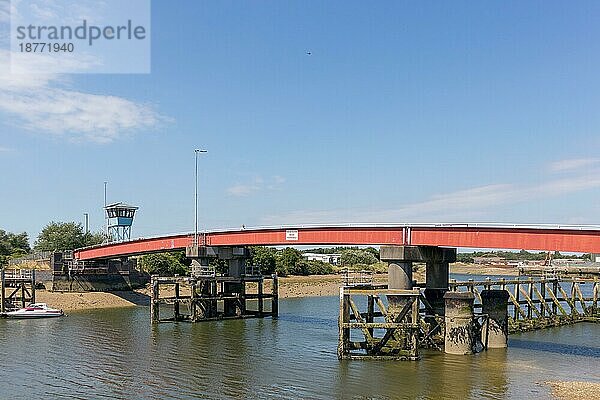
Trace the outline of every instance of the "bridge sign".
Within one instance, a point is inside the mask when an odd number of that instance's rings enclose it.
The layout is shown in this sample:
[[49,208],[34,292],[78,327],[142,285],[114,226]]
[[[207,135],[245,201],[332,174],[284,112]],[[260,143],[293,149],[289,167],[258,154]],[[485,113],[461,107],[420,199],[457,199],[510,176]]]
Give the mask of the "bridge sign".
[[286,241],[298,241],[298,230],[286,230]]

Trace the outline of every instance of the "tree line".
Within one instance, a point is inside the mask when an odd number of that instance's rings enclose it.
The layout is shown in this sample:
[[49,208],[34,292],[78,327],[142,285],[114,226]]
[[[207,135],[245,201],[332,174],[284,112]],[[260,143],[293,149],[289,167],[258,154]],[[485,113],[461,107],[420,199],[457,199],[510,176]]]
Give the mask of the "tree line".
[[33,248],[30,247],[28,234],[26,232],[18,233],[12,233],[0,229],[0,268],[8,264],[8,260],[24,256],[34,251],[57,251],[70,250],[102,243],[106,236],[101,232],[85,232],[82,224],[74,222],[49,222],[42,230],[35,241]]
[[[499,257],[511,261],[539,261],[544,260],[547,256],[547,252],[531,252],[524,250],[518,252],[510,251],[478,251],[467,253],[457,253],[457,262],[469,263],[473,263],[476,257]],[[590,254],[572,255],[566,255],[556,251],[552,253],[552,259],[571,259],[575,258],[584,259],[590,259]]]
[[[373,248],[360,249],[356,247],[338,247],[330,249],[313,249],[304,251],[308,253],[329,254],[341,254],[339,265],[335,266],[319,260],[307,260],[299,249],[288,247],[280,249],[261,246],[250,246],[250,254],[249,265],[259,266],[262,274],[269,274],[276,273],[281,276],[296,275],[321,275],[337,273],[342,268],[347,267],[377,271],[385,271],[378,259],[379,253],[377,249]],[[172,275],[176,274],[185,275],[189,273],[191,261],[185,257],[185,252],[178,252],[152,254],[139,257],[138,264],[141,269],[151,274]],[[219,273],[225,273],[228,267],[224,260],[213,259],[210,263]]]

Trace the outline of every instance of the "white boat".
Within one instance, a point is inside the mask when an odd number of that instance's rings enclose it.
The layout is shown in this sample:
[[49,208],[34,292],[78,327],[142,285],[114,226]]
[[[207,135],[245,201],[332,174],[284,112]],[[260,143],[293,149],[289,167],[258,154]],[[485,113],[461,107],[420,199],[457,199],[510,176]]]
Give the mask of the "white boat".
[[59,317],[64,315],[63,310],[55,309],[48,307],[46,303],[32,303],[26,307],[18,310],[6,313],[6,318],[21,319],[38,318],[42,318]]

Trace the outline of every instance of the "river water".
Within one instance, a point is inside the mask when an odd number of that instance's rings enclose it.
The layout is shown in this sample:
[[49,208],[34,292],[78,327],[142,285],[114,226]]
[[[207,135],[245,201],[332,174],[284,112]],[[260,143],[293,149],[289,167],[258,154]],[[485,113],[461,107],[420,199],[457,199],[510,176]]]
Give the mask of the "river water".
[[349,361],[339,362],[336,356],[338,297],[323,297],[280,300],[280,319],[233,320],[202,323],[164,323],[151,328],[148,307],[73,312],[65,318],[45,320],[0,320],[1,399],[75,398],[80,399],[116,398],[152,399],[382,399],[551,398],[549,388],[542,383],[549,380],[590,380],[600,382],[600,325],[586,323],[511,336],[508,350],[492,350],[472,356],[450,356],[435,352],[424,352],[422,360],[415,362]]

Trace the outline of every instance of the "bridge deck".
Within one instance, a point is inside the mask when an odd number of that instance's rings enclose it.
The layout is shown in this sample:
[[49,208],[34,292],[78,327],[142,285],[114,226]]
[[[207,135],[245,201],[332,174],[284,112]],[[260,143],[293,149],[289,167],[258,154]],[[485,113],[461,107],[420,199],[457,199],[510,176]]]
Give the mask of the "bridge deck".
[[[211,231],[203,234],[202,244],[214,246],[285,245],[423,245],[468,248],[511,249],[592,253],[600,253],[600,226],[501,225],[455,224],[399,224],[389,225],[298,226],[217,231]],[[88,260],[119,257],[184,249],[193,243],[193,234],[185,234],[140,239],[79,249],[74,252],[74,257],[80,260]]]

